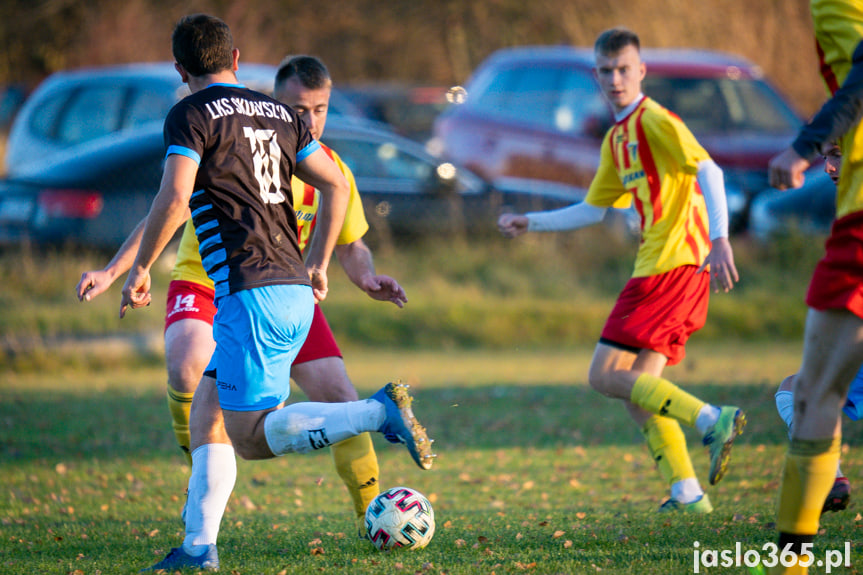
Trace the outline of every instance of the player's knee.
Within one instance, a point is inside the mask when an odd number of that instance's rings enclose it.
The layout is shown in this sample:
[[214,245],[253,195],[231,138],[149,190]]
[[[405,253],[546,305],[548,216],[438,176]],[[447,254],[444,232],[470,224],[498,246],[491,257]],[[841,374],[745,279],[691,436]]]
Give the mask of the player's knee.
[[232,437],[231,441],[238,456],[245,460],[255,460],[268,459],[274,456],[267,446],[262,446],[249,438],[242,438]]
[[588,381],[590,386],[596,391],[604,395],[608,395],[609,375],[607,370],[602,369],[591,366],[588,375]]
[[168,379],[168,383],[171,388],[186,393],[191,393],[195,391],[203,374],[203,369],[196,362],[184,361],[179,361],[173,362],[169,361],[167,365]]

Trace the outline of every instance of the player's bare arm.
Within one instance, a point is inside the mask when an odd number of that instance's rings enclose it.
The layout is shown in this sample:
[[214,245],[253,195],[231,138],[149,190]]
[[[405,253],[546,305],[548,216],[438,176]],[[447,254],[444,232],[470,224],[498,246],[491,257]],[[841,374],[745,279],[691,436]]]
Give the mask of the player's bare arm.
[[316,301],[322,301],[327,296],[327,271],[330,259],[344,220],[350,194],[349,184],[337,166],[322,149],[318,149],[297,165],[296,174],[300,179],[319,190],[321,198],[314,235],[307,249],[306,266],[311,279]]
[[76,287],[76,291],[79,301],[89,301],[107,290],[119,276],[128,271],[134,262],[146,222],[146,218],[143,218],[127,238],[110,262],[101,270],[85,271]]
[[809,168],[810,162],[799,155],[792,147],[788,148],[770,160],[768,167],[770,185],[780,190],[792,188],[798,188],[803,185],[805,178],[804,174],[805,170]]
[[522,235],[528,231],[528,219],[526,216],[517,214],[503,214],[498,219],[497,225],[501,234],[509,238],[513,238]]
[[351,243],[338,245],[334,248],[339,262],[352,282],[373,299],[380,301],[388,301],[402,308],[407,301],[405,291],[395,279],[389,276],[376,274],[371,251],[361,238]]
[[185,156],[174,154],[167,157],[160,189],[153,202],[142,235],[139,248],[122,293],[120,312],[120,318],[124,317],[126,309],[130,307],[134,309],[148,305],[150,301],[150,269],[176,231],[189,217],[189,199],[193,190],[198,168],[197,162]]
[[734,261],[733,252],[729,240],[724,237],[720,237],[713,240],[711,249],[698,271],[701,272],[709,267],[711,287],[717,294],[720,290],[727,293],[733,288],[735,283],[739,281],[739,276]]

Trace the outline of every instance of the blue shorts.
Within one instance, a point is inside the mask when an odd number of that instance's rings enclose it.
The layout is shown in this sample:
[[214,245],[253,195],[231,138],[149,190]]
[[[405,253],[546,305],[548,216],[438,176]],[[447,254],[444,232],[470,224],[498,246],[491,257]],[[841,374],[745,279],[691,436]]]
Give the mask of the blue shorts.
[[215,370],[220,405],[224,409],[235,411],[256,411],[275,407],[287,399],[290,393],[290,369],[308,334],[315,308],[312,288],[304,285],[273,285],[244,290],[219,298],[213,329],[216,350],[205,372],[208,376]]
[[848,392],[846,404],[843,409],[847,416],[853,420],[857,421],[863,418],[863,367],[861,367],[850,387]]

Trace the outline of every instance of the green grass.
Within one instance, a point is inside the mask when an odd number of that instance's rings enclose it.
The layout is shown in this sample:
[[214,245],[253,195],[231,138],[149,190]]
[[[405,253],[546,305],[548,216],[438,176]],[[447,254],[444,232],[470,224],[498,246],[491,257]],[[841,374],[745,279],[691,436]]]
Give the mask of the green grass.
[[[708,401],[740,403],[751,421],[735,450],[730,475],[709,493],[718,511],[709,517],[660,517],[654,512],[666,494],[638,432],[619,405],[588,389],[585,380],[593,345],[616,295],[629,276],[635,247],[618,241],[599,229],[575,234],[375,246],[377,270],[395,276],[406,288],[410,303],[402,310],[366,298],[334,266],[325,310],[342,347],[350,375],[364,397],[394,377],[411,383],[417,395],[416,411],[436,441],[439,458],[431,472],[418,471],[401,448],[376,440],[384,486],[409,485],[430,496],[437,515],[437,534],[428,549],[413,553],[379,553],[355,537],[348,496],[326,453],[242,464],[220,535],[222,572],[235,574],[380,573],[490,574],[519,573],[578,573],[670,574],[691,573],[695,540],[703,549],[756,548],[774,540],[774,505],[786,439],[772,400],[777,383],[798,368],[805,311],[803,296],[822,241],[792,236],[765,248],[734,240],[741,282],[732,293],[713,296],[707,326],[691,339],[686,359],[666,374]],[[72,294],[82,271],[102,267],[110,255],[67,250],[8,249],[0,253],[0,523],[0,573],[88,574],[131,573],[158,560],[183,538],[178,516],[189,471],[175,447],[165,408],[161,329],[170,258],[166,256],[154,272],[154,305],[117,320],[120,283],[95,301],[81,305]],[[825,517],[816,553],[854,542],[854,568],[842,572],[859,572],[863,518],[855,510]],[[863,484],[860,426],[846,425],[843,466],[855,486]],[[703,479],[708,460],[695,435],[688,433],[694,464]]]
[[[425,243],[417,242],[375,247],[378,272],[394,276],[405,288],[410,302],[403,309],[371,300],[349,282],[337,264],[330,269],[330,297],[322,304],[339,342],[344,346],[354,345],[416,350],[542,349],[594,344],[619,291],[630,276],[636,246],[613,237],[602,227],[571,234],[542,234],[511,240],[493,237]],[[155,349],[147,342],[160,340],[172,253],[167,253],[153,271],[153,306],[130,312],[122,321],[117,318],[123,277],[108,292],[89,303],[79,303],[73,293],[83,271],[101,268],[111,255],[75,250],[5,249],[0,256],[0,370],[42,370],[50,366],[71,368],[117,363],[116,355],[109,350],[95,358],[63,351],[53,344],[82,338],[133,337],[143,341],[138,359],[155,366],[160,363],[158,342]],[[707,325],[694,336],[696,340],[800,341],[805,317],[804,295],[813,266],[822,253],[821,240],[793,236],[764,249],[737,238],[734,243],[741,281],[732,293],[713,295]]]
[[[400,377],[413,384],[416,412],[435,439],[439,457],[429,473],[416,469],[402,448],[374,439],[380,460],[382,486],[409,485],[432,499],[438,528],[431,545],[423,551],[382,553],[355,537],[349,499],[326,453],[239,464],[238,481],[219,534],[222,572],[235,574],[384,573],[476,574],[549,573],[691,574],[695,540],[703,549],[758,548],[774,540],[774,506],[785,443],[784,429],[771,399],[778,381],[798,366],[799,344],[693,344],[684,363],[668,370],[668,375],[708,401],[740,403],[748,412],[750,424],[735,448],[729,476],[718,486],[707,489],[717,509],[710,517],[660,516],[654,513],[666,493],[638,432],[619,405],[591,391],[584,382],[591,347],[577,346],[568,350],[415,352],[352,348],[345,353],[349,371],[362,396],[368,396],[388,378]],[[179,516],[188,470],[174,444],[164,404],[164,371],[158,367],[139,366],[51,373],[4,372],[0,400],[0,573],[132,573],[155,562],[183,539]],[[854,568],[833,572],[858,574],[863,558],[860,536],[863,520],[855,508],[825,517],[815,553],[853,543]],[[843,465],[855,486],[863,483],[863,438],[859,426],[847,425]],[[693,433],[687,435],[697,472],[704,479],[709,461]],[[740,568],[701,572],[746,573]]]

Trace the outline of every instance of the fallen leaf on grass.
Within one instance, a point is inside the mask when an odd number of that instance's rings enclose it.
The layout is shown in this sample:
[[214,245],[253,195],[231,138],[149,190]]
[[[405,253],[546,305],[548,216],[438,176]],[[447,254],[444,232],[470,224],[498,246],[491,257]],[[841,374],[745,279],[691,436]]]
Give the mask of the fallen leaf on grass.
[[565,531],[560,530],[556,530],[553,534],[552,537],[555,539],[559,538],[565,534]]

